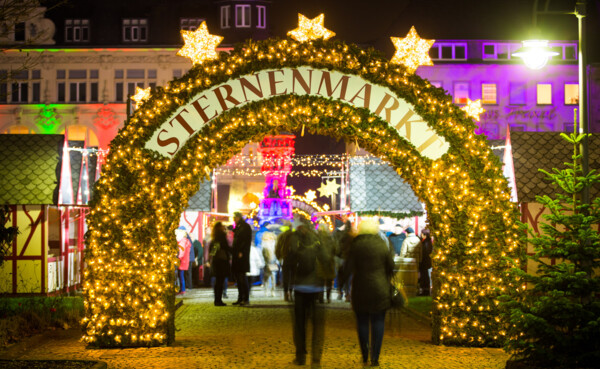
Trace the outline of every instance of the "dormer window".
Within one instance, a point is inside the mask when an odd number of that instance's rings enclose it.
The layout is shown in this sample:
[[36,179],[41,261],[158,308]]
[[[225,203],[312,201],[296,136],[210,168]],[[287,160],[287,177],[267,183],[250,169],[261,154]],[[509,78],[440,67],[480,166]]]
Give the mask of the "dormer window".
[[192,31],[196,30],[199,26],[204,20],[205,19],[199,18],[182,18],[180,21],[180,29],[183,30]]
[[224,6],[221,6],[221,20],[220,24],[222,29],[231,27],[230,26],[230,11],[231,7],[228,5]]
[[147,19],[123,19],[122,23],[123,39],[124,42],[143,42],[147,41],[148,27]]
[[251,10],[250,5],[244,5],[237,5],[235,6],[236,24],[236,28],[249,28],[251,24]]
[[89,19],[65,19],[65,42],[89,42]]
[[255,27],[263,29],[266,28],[266,7],[264,6],[257,6],[257,15],[258,13],[257,22],[257,26]]

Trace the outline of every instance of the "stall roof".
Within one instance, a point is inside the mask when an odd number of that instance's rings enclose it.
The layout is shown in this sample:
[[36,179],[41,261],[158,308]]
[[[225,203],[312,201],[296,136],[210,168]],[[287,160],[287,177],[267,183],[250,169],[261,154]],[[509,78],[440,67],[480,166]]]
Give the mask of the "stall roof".
[[25,135],[0,134],[0,204],[18,205],[49,204],[58,204],[58,193],[60,182],[61,160],[64,141],[64,135],[23,134]]

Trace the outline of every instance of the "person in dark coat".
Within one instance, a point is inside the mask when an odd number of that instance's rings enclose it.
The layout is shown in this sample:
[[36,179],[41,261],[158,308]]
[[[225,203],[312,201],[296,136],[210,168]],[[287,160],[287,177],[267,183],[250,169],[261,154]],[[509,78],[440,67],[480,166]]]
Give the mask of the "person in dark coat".
[[400,224],[396,224],[394,228],[394,232],[389,234],[388,239],[396,255],[400,255],[403,242],[406,237],[406,233],[404,233],[404,229]]
[[294,291],[293,330],[296,353],[294,364],[303,366],[306,362],[306,342],[307,322],[308,318],[312,318],[312,364],[316,366],[320,365],[323,349],[325,316],[324,305],[318,303],[319,298],[323,296],[324,280],[323,270],[331,268],[333,262],[330,252],[321,246],[313,225],[308,220],[301,224],[292,235],[291,246],[289,252],[289,261],[291,266],[291,278]]
[[288,257],[290,246],[290,242],[294,231],[292,228],[292,223],[286,220],[281,228],[282,232],[278,237],[275,248],[275,252],[276,258],[280,261],[281,267],[282,284],[285,302],[293,300],[290,285],[290,262],[288,261]]
[[245,221],[241,213],[235,211],[234,216],[235,226],[234,231],[234,235],[232,247],[233,251],[232,260],[232,271],[237,284],[238,292],[238,300],[232,304],[241,306],[249,304],[249,287],[246,273],[250,271],[250,249],[252,241],[252,229]]
[[209,249],[209,260],[208,264],[216,280],[214,286],[214,306],[226,306],[222,299],[223,295],[223,288],[225,280],[230,275],[230,270],[231,248],[228,244],[225,227],[221,222],[217,222],[213,227]]
[[424,296],[429,296],[431,283],[430,276],[430,270],[432,267],[431,252],[432,254],[432,241],[429,229],[423,229],[421,236],[422,236],[421,245],[421,257],[419,265],[419,282],[420,288],[419,295]]
[[[384,324],[386,311],[391,307],[390,300],[390,283],[394,267],[393,255],[385,241],[378,234],[379,228],[378,223],[371,219],[365,219],[359,224],[358,236],[353,239],[348,254],[344,276],[348,277],[352,273],[352,292],[351,303],[356,316],[357,324],[357,331],[364,365],[368,364],[370,354],[371,365],[379,366],[379,358],[384,332]],[[369,341],[369,330],[371,334]]]

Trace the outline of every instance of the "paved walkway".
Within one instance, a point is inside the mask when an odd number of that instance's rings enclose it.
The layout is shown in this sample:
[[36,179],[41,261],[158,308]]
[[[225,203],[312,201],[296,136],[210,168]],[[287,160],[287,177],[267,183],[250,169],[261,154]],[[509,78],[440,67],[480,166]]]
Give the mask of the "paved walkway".
[[[179,369],[206,368],[293,368],[294,349],[292,337],[290,305],[282,301],[281,297],[263,297],[263,291],[259,289],[252,293],[250,307],[213,307],[212,302],[212,291],[205,289],[194,289],[183,298],[184,304],[176,313],[176,343],[169,347],[122,349],[86,349],[84,344],[80,342],[81,332],[76,329],[50,331],[43,335],[30,338],[1,352],[0,359],[65,359],[100,360],[108,363],[108,368],[175,368]],[[500,349],[443,347],[430,344],[429,326],[404,314],[391,320],[387,316],[385,336],[380,360],[381,368],[480,368],[484,369],[503,368],[509,356]],[[327,304],[325,343],[322,368],[362,368],[355,328],[354,317],[348,303],[334,299],[331,304]],[[229,302],[235,301],[234,291],[230,290]]]

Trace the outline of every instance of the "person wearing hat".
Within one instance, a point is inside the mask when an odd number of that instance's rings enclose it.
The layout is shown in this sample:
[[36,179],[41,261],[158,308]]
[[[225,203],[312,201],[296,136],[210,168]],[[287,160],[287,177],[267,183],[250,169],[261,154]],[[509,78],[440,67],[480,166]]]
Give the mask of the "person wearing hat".
[[233,252],[232,259],[232,272],[237,284],[238,292],[238,300],[233,305],[245,306],[249,304],[249,287],[246,273],[250,272],[250,257],[252,238],[252,231],[250,227],[245,221],[243,215],[239,212],[234,212],[234,218],[235,226],[232,247]]

